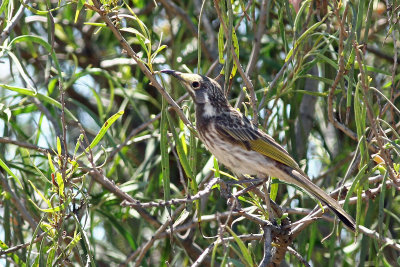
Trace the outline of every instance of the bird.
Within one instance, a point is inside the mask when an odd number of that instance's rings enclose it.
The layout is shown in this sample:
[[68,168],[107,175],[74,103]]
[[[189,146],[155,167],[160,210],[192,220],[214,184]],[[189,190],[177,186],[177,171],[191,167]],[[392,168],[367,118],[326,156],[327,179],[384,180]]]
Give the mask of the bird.
[[230,105],[219,83],[213,79],[199,74],[183,73],[178,71],[166,69],[160,73],[168,74],[180,81],[193,100],[195,108],[196,128],[200,139],[206,147],[217,159],[221,163],[239,177],[249,176],[259,178],[275,177],[287,183],[295,185],[305,190],[334,212],[337,216],[351,231],[355,232],[355,223],[353,218],[341,207],[337,201],[330,196],[323,190],[312,182],[310,178],[302,171],[297,163],[284,148],[269,135],[260,129],[239,111]]

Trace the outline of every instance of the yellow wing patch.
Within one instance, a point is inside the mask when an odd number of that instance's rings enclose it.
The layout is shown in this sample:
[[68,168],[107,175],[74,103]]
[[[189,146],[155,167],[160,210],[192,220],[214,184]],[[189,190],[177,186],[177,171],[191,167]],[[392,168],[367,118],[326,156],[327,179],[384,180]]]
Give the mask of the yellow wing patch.
[[264,155],[275,160],[293,168],[294,169],[299,170],[299,167],[295,160],[283,150],[282,149],[284,148],[279,148],[273,144],[272,144],[267,141],[260,138],[259,138],[255,140],[249,140],[249,142],[251,149]]

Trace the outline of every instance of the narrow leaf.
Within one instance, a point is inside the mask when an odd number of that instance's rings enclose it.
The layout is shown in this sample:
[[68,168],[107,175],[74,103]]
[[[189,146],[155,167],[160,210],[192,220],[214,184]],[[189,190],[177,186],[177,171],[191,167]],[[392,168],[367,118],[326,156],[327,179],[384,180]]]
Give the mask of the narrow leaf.
[[253,260],[252,260],[250,252],[247,248],[243,242],[234,232],[230,227],[226,226],[227,229],[233,237],[235,241],[239,247],[241,252],[241,256],[244,258],[246,266],[254,266]]
[[0,159],[0,167],[1,167],[12,177],[13,177],[20,187],[23,188],[23,187],[20,181],[16,175],[12,172],[1,158]]
[[164,191],[164,200],[166,201],[170,200],[170,172],[169,165],[168,142],[168,125],[167,110],[168,106],[166,101],[165,98],[162,98],[162,111],[161,115],[160,134],[161,134],[160,141],[161,156],[162,174],[163,183]]
[[[119,112],[110,117],[103,125],[99,132],[93,140],[89,146],[86,150],[87,154],[89,152],[89,148],[92,149],[100,142],[106,133],[107,131],[111,126],[118,118],[124,114],[124,111],[119,111]],[[83,153],[78,157],[78,158],[83,155]]]

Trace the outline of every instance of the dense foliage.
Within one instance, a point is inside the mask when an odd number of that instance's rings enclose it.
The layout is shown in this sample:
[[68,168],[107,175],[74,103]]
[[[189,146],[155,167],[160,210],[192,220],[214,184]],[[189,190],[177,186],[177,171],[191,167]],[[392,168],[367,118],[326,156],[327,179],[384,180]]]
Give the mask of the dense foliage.
[[[0,265],[37,266],[73,265],[96,266],[214,266],[231,264],[235,266],[272,265],[282,261],[295,266],[309,263],[313,266],[386,266],[400,264],[399,226],[400,200],[397,192],[400,188],[400,114],[399,33],[400,7],[398,1],[256,0],[251,1],[93,0],[50,1],[3,0],[0,6],[0,246]],[[352,233],[336,222],[329,212],[323,214],[317,202],[300,189],[273,179],[256,188],[250,184],[229,184],[235,177],[214,159],[197,138],[192,103],[184,89],[178,82],[157,72],[163,68],[203,74],[219,80],[232,104],[283,145],[318,186],[341,200],[344,207],[357,221],[358,233]]]

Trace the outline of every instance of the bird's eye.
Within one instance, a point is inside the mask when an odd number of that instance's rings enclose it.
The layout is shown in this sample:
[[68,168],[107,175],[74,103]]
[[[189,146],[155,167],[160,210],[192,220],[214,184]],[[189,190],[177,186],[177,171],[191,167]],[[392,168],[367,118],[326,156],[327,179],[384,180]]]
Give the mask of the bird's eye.
[[200,85],[200,83],[196,81],[195,80],[192,84],[193,89],[194,88],[198,88]]

